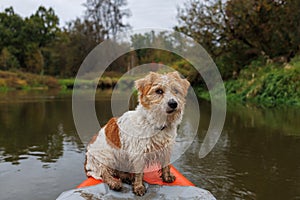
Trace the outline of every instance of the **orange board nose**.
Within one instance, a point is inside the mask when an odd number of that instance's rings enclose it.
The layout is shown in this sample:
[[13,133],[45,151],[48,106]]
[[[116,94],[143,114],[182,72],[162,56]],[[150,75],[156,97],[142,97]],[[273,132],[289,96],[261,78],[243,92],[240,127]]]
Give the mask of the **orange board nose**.
[[[171,173],[176,177],[175,181],[171,183],[166,183],[162,181],[160,177],[160,173],[157,171],[152,172],[148,172],[144,174],[144,181],[148,183],[149,184],[158,185],[177,186],[193,186],[195,185],[191,182],[178,171],[175,167],[171,165],[170,168]],[[79,188],[96,185],[97,184],[104,183],[102,182],[104,181],[95,179],[92,177],[90,177],[84,181],[79,185],[76,187]]]

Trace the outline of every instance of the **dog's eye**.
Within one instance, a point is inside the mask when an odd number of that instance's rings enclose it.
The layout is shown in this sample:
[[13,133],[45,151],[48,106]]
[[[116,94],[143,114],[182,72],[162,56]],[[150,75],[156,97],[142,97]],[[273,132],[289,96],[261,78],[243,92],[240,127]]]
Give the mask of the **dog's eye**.
[[158,89],[154,92],[156,92],[156,94],[163,94],[164,93],[162,89]]
[[178,91],[175,87],[173,90],[175,94],[178,94],[179,93],[179,89]]

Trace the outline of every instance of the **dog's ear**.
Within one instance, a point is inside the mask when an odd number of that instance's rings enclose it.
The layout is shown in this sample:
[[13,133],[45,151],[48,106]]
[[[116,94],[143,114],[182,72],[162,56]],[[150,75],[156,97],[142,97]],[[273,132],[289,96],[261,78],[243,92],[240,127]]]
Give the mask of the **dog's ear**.
[[182,86],[184,93],[184,95],[186,95],[188,91],[188,89],[190,85],[189,81],[187,79],[183,78],[181,78],[181,76],[178,71],[176,71],[168,73],[175,79],[178,81],[179,81],[180,85]]
[[135,81],[135,85],[136,89],[140,92],[144,86],[146,81],[144,77],[143,79],[139,79]]
[[186,78],[184,79],[179,80],[181,81],[181,84],[184,89],[184,95],[186,95],[190,86],[190,83]]
[[143,91],[145,87],[151,85],[155,79],[158,75],[158,74],[154,72],[150,72],[145,78],[139,79],[135,81],[135,86],[138,91],[141,92]]
[[178,71],[172,71],[174,72],[170,72],[169,75],[170,75],[176,79],[182,79]]
[[147,95],[152,86],[153,82],[157,77],[159,75],[156,73],[150,72],[146,77],[135,81],[135,86],[138,91],[139,101],[145,108],[149,108],[149,103],[147,99]]

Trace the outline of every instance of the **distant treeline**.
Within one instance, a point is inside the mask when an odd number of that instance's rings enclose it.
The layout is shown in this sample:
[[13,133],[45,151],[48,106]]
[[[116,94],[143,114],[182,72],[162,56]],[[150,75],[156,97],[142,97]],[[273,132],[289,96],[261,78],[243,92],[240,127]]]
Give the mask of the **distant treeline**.
[[128,24],[123,23],[123,18],[129,16],[129,11],[121,8],[126,5],[126,1],[122,0],[114,1],[105,1],[87,0],[84,5],[85,9],[85,14],[83,18],[78,18],[70,22],[64,27],[59,27],[59,19],[52,8],[47,8],[40,6],[36,12],[29,17],[23,18],[15,12],[12,7],[6,9],[0,13],[0,70],[20,70],[33,73],[53,75],[63,77],[71,77],[75,75],[80,65],[88,53],[98,44],[104,40],[115,35],[120,32],[129,28]]
[[[216,62],[224,79],[236,78],[241,70],[256,60],[263,62],[287,62],[299,53],[300,43],[300,1],[292,0],[208,0],[204,1],[194,0],[188,0],[178,11],[178,25],[173,29],[192,37],[204,47]],[[125,0],[106,0],[102,1],[92,0],[87,0],[85,4],[85,13],[83,18],[78,18],[70,22],[64,27],[59,27],[59,19],[52,8],[39,7],[37,11],[29,17],[23,18],[14,12],[13,8],[8,8],[0,13],[0,70],[20,70],[34,73],[52,75],[62,77],[74,77],[83,60],[93,48],[104,40],[113,37],[119,33],[129,29],[131,25],[123,23],[123,19],[130,16],[130,11],[123,8],[127,5]],[[140,49],[123,56],[116,60],[110,70],[121,73],[126,72],[129,68],[141,64],[154,62],[169,65],[180,71],[193,82],[200,80],[199,75],[189,64],[178,56],[166,51],[151,49]],[[143,43],[162,41],[172,48],[176,48],[172,42],[172,38],[165,33],[155,34],[150,32],[136,35],[131,38],[133,46]]]

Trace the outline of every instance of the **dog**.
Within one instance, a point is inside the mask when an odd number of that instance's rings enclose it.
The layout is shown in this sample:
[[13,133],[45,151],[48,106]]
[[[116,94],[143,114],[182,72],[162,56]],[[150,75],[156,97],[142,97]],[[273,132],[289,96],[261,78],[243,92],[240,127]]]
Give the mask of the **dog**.
[[179,73],[176,71],[165,74],[160,74],[151,72],[143,78],[135,81],[135,86],[138,92],[138,104],[135,110],[125,112],[121,117],[110,119],[107,123],[92,139],[87,147],[85,166],[86,175],[99,179],[108,184],[109,188],[115,190],[121,190],[122,186],[122,182],[132,184],[133,189],[133,193],[139,196],[143,196],[147,190],[143,184],[143,174],[146,169],[154,165],[159,166],[159,171],[164,182],[170,183],[174,181],[176,177],[170,172],[170,162],[171,152],[177,133],[177,127],[181,122],[183,114],[188,90],[190,83],[185,79],[181,78]]

